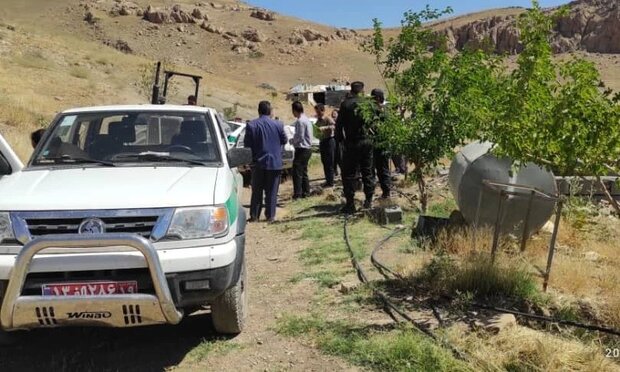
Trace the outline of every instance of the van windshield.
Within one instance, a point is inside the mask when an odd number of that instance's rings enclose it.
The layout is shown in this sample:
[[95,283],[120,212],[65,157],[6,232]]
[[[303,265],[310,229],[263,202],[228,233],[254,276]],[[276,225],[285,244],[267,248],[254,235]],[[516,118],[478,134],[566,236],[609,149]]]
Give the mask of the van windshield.
[[198,165],[220,164],[221,160],[215,129],[210,116],[201,113],[157,112],[99,112],[61,115],[44,139],[30,165],[71,164],[88,164],[114,166],[126,163],[186,163]]

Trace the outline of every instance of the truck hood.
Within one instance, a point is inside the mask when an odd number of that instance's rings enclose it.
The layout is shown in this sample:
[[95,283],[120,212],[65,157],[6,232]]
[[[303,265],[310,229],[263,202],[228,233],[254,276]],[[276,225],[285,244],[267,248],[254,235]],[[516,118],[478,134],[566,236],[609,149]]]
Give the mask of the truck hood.
[[218,168],[196,167],[119,167],[115,168],[90,167],[84,168],[33,170],[25,170],[0,178],[0,211],[84,210],[117,209],[156,208],[208,205],[213,205],[215,185],[218,173]]

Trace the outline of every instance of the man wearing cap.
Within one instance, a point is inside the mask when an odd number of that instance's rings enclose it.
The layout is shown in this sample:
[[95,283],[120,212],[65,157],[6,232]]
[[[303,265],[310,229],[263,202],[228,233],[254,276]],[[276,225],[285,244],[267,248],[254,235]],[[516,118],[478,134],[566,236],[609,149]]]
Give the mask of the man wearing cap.
[[[374,143],[373,159],[374,163],[374,168],[378,178],[382,191],[382,199],[389,199],[390,197],[391,184],[390,167],[390,156],[385,150],[381,148],[380,144]],[[384,119],[384,112],[383,114],[385,98],[384,93],[381,89],[376,88],[372,90],[371,95],[375,104],[375,121],[373,124],[376,126],[381,125],[381,123]]]
[[373,171],[373,145],[371,139],[371,123],[367,123],[362,114],[358,108],[363,94],[364,84],[358,81],[351,84],[351,93],[341,105],[336,126],[336,140],[344,143],[344,156],[342,169],[344,193],[346,200],[346,205],[342,209],[342,213],[351,214],[356,212],[355,201],[355,185],[357,168],[361,173],[365,197],[364,208],[371,208],[375,185]]

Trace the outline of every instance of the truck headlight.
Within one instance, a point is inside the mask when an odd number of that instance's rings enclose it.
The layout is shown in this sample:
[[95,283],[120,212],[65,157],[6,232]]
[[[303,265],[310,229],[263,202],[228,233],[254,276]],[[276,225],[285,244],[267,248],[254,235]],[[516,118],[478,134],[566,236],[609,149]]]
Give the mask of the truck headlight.
[[4,241],[15,240],[15,238],[10,217],[9,212],[0,212],[0,245]]
[[181,208],[176,209],[166,236],[182,239],[198,239],[225,235],[228,231],[229,226],[228,217],[228,212],[226,208],[222,206],[217,206],[213,207]]

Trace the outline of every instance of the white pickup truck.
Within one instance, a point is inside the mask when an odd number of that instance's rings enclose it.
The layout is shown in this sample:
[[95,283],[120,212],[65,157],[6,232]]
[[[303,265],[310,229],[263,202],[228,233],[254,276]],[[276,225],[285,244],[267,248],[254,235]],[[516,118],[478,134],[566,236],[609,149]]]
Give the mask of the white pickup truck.
[[236,168],[252,161],[249,149],[229,148],[220,118],[214,110],[195,106],[141,105],[80,108],[66,111],[56,116],[25,168],[0,135],[0,328],[5,331],[64,326],[102,326],[127,327],[157,324],[178,324],[183,316],[209,306],[214,327],[219,333],[241,333],[246,315],[245,214],[239,200],[243,184]]

